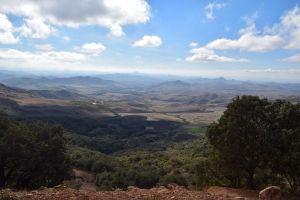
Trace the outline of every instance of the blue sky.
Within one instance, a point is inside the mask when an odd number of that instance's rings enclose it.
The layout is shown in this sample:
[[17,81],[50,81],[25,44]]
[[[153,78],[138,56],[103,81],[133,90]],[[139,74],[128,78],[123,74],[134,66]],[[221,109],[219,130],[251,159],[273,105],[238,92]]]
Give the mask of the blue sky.
[[41,1],[27,0],[0,0],[0,68],[10,70],[59,72],[71,72],[76,71],[89,74],[113,72],[137,72],[155,74],[165,74],[191,76],[214,77],[224,76],[230,78],[258,80],[287,81],[300,81],[300,0],[233,0],[221,1],[199,0],[94,0],[45,0]]

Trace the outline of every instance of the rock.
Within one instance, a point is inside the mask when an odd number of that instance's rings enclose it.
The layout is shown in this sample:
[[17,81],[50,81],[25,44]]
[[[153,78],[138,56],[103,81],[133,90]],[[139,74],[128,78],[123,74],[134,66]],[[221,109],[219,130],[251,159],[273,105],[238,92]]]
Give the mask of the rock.
[[61,185],[54,186],[53,189],[56,190],[62,190],[67,188],[67,186],[61,184]]
[[271,186],[269,187],[268,187],[264,189],[259,192],[259,200],[281,200],[281,194],[280,187],[276,186]]
[[25,197],[30,198],[34,196],[33,194],[26,194]]
[[246,198],[244,197],[235,197],[234,200],[246,200]]

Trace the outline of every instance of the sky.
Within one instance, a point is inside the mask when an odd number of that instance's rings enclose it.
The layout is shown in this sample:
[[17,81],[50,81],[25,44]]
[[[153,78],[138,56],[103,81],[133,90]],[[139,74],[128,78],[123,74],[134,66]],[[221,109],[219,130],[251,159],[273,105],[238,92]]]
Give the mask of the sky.
[[59,72],[65,73],[72,72],[95,74],[100,73],[130,73],[134,72],[154,74],[209,77],[219,77],[254,80],[300,82],[300,0],[225,0],[221,1],[201,0],[54,0],[0,0],[0,69],[19,71],[30,71],[54,73]]

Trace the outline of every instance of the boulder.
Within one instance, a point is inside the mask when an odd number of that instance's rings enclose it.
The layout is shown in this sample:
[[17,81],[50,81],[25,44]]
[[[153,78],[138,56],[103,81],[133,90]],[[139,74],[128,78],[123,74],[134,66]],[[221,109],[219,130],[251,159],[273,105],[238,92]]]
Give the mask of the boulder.
[[269,187],[268,187],[264,189],[259,192],[259,200],[281,200],[281,192],[280,187],[276,186],[271,186]]

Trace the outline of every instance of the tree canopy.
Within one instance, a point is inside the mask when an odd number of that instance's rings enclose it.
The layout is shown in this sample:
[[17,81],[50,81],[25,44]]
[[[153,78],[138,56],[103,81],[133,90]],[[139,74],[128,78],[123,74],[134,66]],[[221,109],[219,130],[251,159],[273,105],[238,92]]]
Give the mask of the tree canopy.
[[216,123],[212,123],[208,128],[207,134],[209,141],[213,147],[213,151],[223,165],[225,170],[224,176],[236,187],[245,185],[252,188],[262,182],[267,183],[261,180],[267,177],[279,175],[288,181],[292,190],[299,190],[300,170],[299,164],[300,160],[300,104],[294,104],[283,101],[279,101],[271,102],[266,99],[261,99],[255,96],[242,96],[234,99],[227,107],[227,109],[221,117]]
[[68,173],[69,169],[69,163],[65,151],[66,151],[65,142],[63,136],[63,130],[61,126],[52,126],[42,123],[36,123],[26,124],[17,122],[11,119],[4,113],[0,111],[0,187],[8,186],[22,188],[36,188],[40,186],[52,186],[61,183]]

